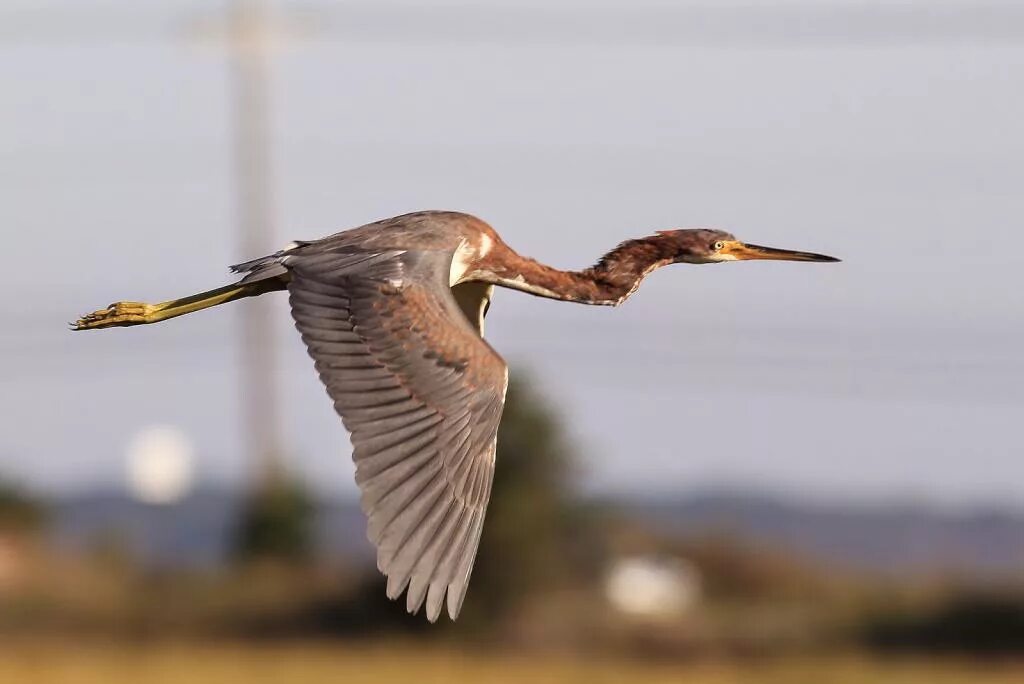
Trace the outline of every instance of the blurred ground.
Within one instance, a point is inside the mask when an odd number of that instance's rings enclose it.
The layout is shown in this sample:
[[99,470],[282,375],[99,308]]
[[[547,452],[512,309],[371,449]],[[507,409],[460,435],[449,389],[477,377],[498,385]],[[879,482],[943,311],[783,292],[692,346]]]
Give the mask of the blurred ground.
[[852,684],[882,682],[889,684],[1015,684],[1024,678],[1024,663],[982,664],[956,661],[896,660],[871,660],[856,656],[773,660],[769,662],[704,662],[687,665],[647,663],[640,660],[574,660],[569,658],[498,656],[457,652],[431,652],[402,642],[374,648],[355,648],[324,644],[183,646],[171,645],[143,648],[32,643],[5,646],[0,652],[0,680],[30,684],[167,684],[179,682],[202,682],[206,684],[238,684],[255,681],[268,684],[375,683],[415,681],[424,684],[462,682],[477,682],[555,684],[618,682],[650,683],[737,684],[755,681],[762,684]]

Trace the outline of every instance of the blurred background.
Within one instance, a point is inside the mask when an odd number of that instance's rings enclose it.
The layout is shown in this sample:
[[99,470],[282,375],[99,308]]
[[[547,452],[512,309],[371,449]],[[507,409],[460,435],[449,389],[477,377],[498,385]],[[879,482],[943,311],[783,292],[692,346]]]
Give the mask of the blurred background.
[[[37,682],[600,681],[1012,682],[1024,679],[1024,281],[1024,9],[1019,2],[798,0],[782,3],[641,0],[285,2],[0,0],[0,218],[6,287],[0,289],[0,680]],[[620,240],[674,227],[718,226],[754,243],[835,254],[845,263],[827,267],[763,263],[659,270],[622,310],[567,305],[498,291],[487,336],[513,367],[493,498],[462,618],[432,626],[385,599],[357,501],[348,440],[290,323],[285,296],[248,300],[155,326],[71,335],[64,322],[118,299],[160,301],[225,284],[228,264],[387,216],[432,207],[477,213],[519,251],[560,267],[583,268]]]

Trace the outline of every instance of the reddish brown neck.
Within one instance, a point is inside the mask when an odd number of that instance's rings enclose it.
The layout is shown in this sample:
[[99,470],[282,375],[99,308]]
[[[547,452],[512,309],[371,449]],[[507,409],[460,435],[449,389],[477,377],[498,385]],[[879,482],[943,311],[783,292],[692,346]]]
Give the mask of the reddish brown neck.
[[678,248],[666,236],[657,235],[624,242],[606,254],[593,266],[581,271],[563,271],[540,263],[530,258],[521,256],[503,245],[504,249],[496,250],[479,264],[476,269],[483,279],[494,284],[519,290],[543,297],[588,304],[605,305],[617,305],[629,297],[647,275],[657,268],[673,262]]

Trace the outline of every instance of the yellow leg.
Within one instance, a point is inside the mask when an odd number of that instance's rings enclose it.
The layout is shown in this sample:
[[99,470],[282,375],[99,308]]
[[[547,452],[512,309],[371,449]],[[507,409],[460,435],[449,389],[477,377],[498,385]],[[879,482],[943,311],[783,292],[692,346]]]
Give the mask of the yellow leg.
[[105,308],[83,316],[70,326],[74,330],[85,330],[138,325],[154,323],[242,298],[259,295],[265,292],[284,289],[286,286],[284,281],[279,279],[269,279],[251,283],[231,285],[179,299],[153,304],[138,302],[116,302]]

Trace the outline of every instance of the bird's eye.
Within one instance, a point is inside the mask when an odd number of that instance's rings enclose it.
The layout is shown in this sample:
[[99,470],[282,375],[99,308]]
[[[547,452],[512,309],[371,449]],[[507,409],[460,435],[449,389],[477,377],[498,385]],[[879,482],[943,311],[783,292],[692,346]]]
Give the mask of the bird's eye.
[[724,246],[724,242],[720,241],[714,243],[713,247],[715,251],[720,251]]

